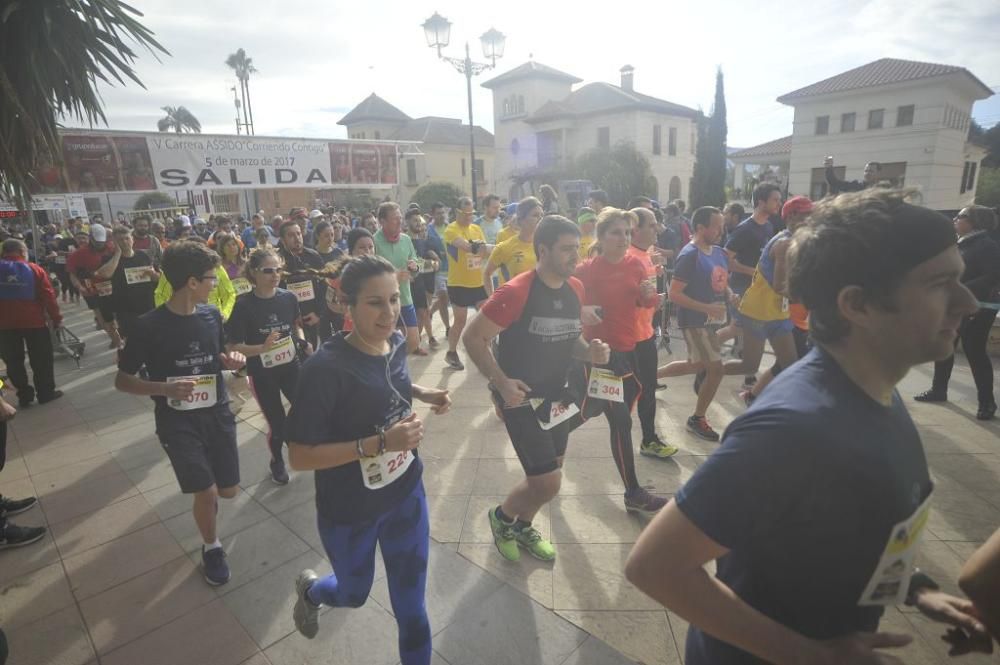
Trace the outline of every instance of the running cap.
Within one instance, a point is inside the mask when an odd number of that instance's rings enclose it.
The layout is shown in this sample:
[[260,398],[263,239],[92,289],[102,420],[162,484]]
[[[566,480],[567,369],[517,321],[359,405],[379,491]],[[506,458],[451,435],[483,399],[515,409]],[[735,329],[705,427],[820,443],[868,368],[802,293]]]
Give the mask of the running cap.
[[200,217],[196,217],[194,220],[194,224],[197,225],[205,225],[206,221]]
[[100,224],[95,223],[90,226],[90,234],[94,241],[99,242],[107,242],[107,232],[104,226]]
[[191,223],[189,217],[185,215],[180,215],[177,219],[181,224],[182,227],[190,227]]
[[786,201],[781,210],[781,219],[786,220],[791,216],[797,214],[810,213],[813,209],[813,203],[808,197],[802,196],[795,196]]
[[594,210],[588,207],[582,207],[578,213],[577,220],[577,224],[581,225],[590,221],[596,221],[597,216]]
[[309,214],[309,219],[316,219],[322,217],[323,217],[323,213],[319,210],[317,209],[313,209]]

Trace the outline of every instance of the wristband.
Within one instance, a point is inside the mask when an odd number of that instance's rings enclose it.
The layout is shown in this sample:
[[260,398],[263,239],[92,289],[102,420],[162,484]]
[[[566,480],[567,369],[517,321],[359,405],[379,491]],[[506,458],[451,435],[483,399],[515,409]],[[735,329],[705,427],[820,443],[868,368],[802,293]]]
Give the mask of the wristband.
[[363,447],[363,438],[358,438],[356,442],[356,450],[359,458],[363,458],[367,457]]
[[385,452],[386,448],[386,438],[385,433],[383,429],[379,429],[378,434],[378,450],[377,455],[381,455]]
[[938,584],[929,576],[919,569],[915,568],[910,580],[905,603],[908,606],[915,606],[917,602],[917,598],[919,591],[926,589],[935,590],[939,589]]

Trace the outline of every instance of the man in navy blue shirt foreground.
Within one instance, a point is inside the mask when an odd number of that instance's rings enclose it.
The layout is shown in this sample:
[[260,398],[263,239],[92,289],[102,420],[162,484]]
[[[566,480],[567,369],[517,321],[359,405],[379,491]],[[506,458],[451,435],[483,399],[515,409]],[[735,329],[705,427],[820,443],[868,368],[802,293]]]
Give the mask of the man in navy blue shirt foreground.
[[[933,486],[918,433],[895,388],[911,367],[948,356],[961,320],[976,309],[976,300],[959,280],[964,269],[951,224],[939,213],[905,203],[903,191],[872,189],[820,202],[788,250],[791,297],[808,308],[815,349],[775,380],[748,411],[730,424],[719,448],[644,531],[629,558],[625,571],[629,581],[691,623],[685,658],[687,665],[895,663],[900,661],[881,649],[904,646],[910,636],[877,633],[884,606],[906,603],[959,628],[966,639],[983,639],[985,631],[968,602],[937,592],[935,583],[912,566],[928,516]],[[702,569],[711,560],[717,560],[716,577]],[[952,630],[949,641],[961,639]]]

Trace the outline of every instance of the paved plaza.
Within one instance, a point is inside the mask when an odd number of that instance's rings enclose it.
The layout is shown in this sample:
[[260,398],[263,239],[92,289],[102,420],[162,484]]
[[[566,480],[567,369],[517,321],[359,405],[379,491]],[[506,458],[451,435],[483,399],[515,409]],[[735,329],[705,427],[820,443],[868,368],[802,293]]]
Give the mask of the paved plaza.
[[[66,396],[55,403],[23,409],[12,424],[7,466],[0,476],[0,491],[11,497],[38,495],[41,505],[13,520],[24,525],[47,524],[50,532],[40,544],[0,553],[0,622],[11,642],[11,665],[391,665],[398,662],[396,632],[380,562],[369,602],[359,610],[324,610],[319,636],[310,642],[295,631],[292,618],[294,576],[303,568],[330,569],[316,531],[312,473],[293,473],[289,486],[277,487],[267,476],[266,424],[252,400],[241,410],[238,429],[242,482],[238,496],[220,507],[221,536],[233,571],[229,584],[210,588],[199,575],[200,539],[190,513],[190,499],[179,493],[171,468],[156,440],[150,400],[114,391],[114,355],[82,306],[68,306],[66,324],[88,342],[79,370],[71,359],[57,359],[57,379]],[[548,564],[525,557],[516,565],[501,559],[494,547],[486,515],[523,473],[490,403],[483,377],[472,367],[461,373],[445,368],[441,351],[409,361],[415,383],[450,388],[455,408],[446,416],[432,416],[420,405],[428,433],[422,448],[433,538],[427,595],[437,665],[611,665],[634,662],[669,665],[682,662],[686,624],[632,587],[622,576],[625,559],[646,521],[626,514],[603,419],[591,421],[571,437],[561,494],[540,513],[537,525],[557,545],[558,560]],[[920,429],[936,485],[935,506],[918,564],[952,593],[961,563],[1000,525],[1000,421],[986,424],[974,420],[975,393],[966,363],[958,360],[948,405],[923,405],[908,397],[930,386],[930,366],[914,370],[901,387]],[[676,379],[659,395],[658,423],[664,438],[682,449],[671,461],[635,457],[640,482],[659,494],[672,495],[715,447],[683,431],[694,402],[690,379]],[[906,608],[890,608],[883,628],[916,634],[916,642],[899,653],[905,662],[923,665],[949,662],[940,629]],[[726,379],[708,418],[720,430],[744,408],[737,396],[738,379]],[[997,655],[961,658],[962,665],[1000,663]],[[683,342],[674,340],[674,356],[684,353]]]

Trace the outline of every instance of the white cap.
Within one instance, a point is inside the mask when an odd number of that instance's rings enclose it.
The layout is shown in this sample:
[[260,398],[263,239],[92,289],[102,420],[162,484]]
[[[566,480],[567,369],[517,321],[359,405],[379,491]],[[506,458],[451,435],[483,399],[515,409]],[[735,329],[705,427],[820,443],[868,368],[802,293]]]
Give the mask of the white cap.
[[190,227],[191,225],[190,219],[185,215],[181,215],[176,219],[181,222],[181,226],[184,227]]
[[315,219],[321,217],[323,217],[323,213],[319,210],[317,209],[313,209],[309,214],[309,219]]
[[97,242],[107,242],[107,232],[104,226],[100,224],[95,223],[90,225],[90,234],[93,239]]

